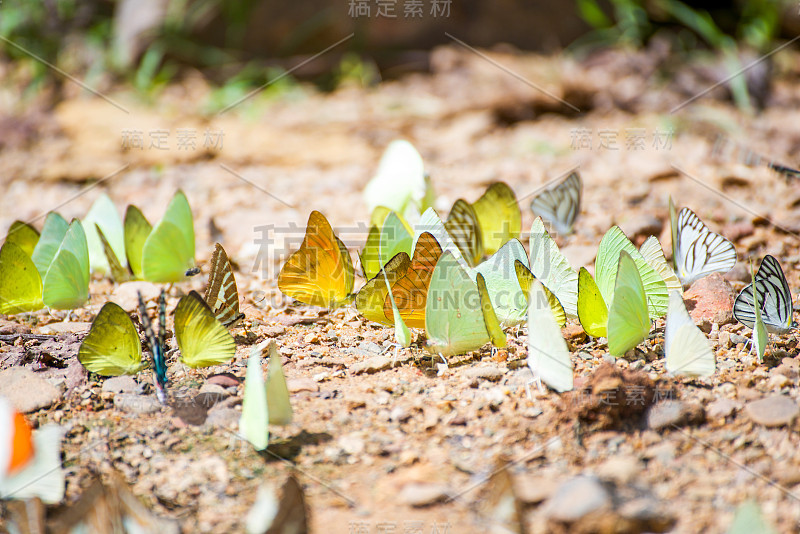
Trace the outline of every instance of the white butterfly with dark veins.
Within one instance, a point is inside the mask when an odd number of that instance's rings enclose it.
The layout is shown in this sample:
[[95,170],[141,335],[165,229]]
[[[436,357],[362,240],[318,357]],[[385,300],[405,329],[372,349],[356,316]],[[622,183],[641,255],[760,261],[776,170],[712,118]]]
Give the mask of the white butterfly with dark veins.
[[758,295],[758,300],[761,311],[761,317],[768,333],[784,334],[797,327],[797,323],[792,319],[793,307],[790,288],[779,263],[772,255],[766,255],[763,260],[755,276],[755,281],[744,288],[737,297],[734,304],[733,314],[736,319],[752,329],[756,321],[753,290],[754,284]]
[[531,208],[534,214],[549,222],[558,234],[567,235],[572,232],[574,223],[580,211],[582,187],[582,181],[578,172],[574,171],[561,182],[537,195],[531,202]]
[[676,217],[674,206],[670,198],[670,220],[672,236],[672,260],[675,267],[675,272],[683,285],[687,286],[697,280],[715,272],[726,273],[732,269],[736,262],[736,252],[733,244],[721,235],[711,231],[691,209],[684,207]]

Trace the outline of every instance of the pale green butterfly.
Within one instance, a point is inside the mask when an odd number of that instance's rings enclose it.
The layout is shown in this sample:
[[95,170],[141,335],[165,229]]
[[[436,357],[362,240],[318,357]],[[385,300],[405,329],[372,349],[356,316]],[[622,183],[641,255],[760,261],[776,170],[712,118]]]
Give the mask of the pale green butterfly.
[[[274,341],[264,342],[254,347],[248,360],[245,382],[243,403],[239,426],[241,435],[258,450],[262,450],[267,447],[269,438],[268,424],[285,425],[291,422],[293,414],[280,356]],[[261,366],[262,356],[265,351],[269,354],[268,377],[265,383]]]
[[[761,294],[758,290],[752,290],[753,302],[753,307],[754,317],[752,329],[752,341],[751,352],[754,347],[758,356],[759,363],[762,363],[768,341],[768,330],[762,316],[762,308],[764,305]],[[751,263],[751,288],[757,288],[756,279],[754,268]]]
[[777,531],[769,523],[762,512],[761,508],[757,502],[750,500],[741,504],[737,507],[733,521],[730,528],[726,534],[777,534]]
[[560,251],[557,245],[545,228],[541,218],[537,217],[533,222],[530,233],[530,269],[533,274],[549,290],[557,297],[568,317],[577,317],[578,287],[578,274],[572,267],[567,259]]
[[60,214],[51,211],[47,216],[39,239],[31,255],[31,258],[37,269],[42,279],[43,279],[69,228],[69,224]]
[[420,236],[425,232],[429,233],[434,237],[441,247],[444,252],[449,251],[466,272],[470,272],[470,267],[464,258],[460,250],[446,228],[444,223],[433,208],[428,208],[422,215],[414,228],[414,237],[411,250],[415,249]]
[[89,262],[88,247],[84,230],[79,220],[75,219],[70,223],[67,231],[52,260],[43,279],[43,290],[42,294],[44,305],[54,309],[73,309],[81,306],[88,300],[89,292]]
[[648,310],[647,297],[641,277],[635,261],[627,251],[623,250],[619,252],[618,268],[616,270],[616,280],[612,299],[608,314],[608,323],[607,328],[609,353],[615,356],[621,356],[644,340],[649,333],[651,325]]
[[386,293],[390,300],[393,312],[394,334],[396,343],[400,346],[406,348],[410,346],[412,339],[410,330],[405,323],[400,313],[391,290],[391,285],[385,269],[381,269],[386,288]]
[[110,266],[104,248],[95,225],[100,228],[105,239],[122,267],[127,267],[127,261],[125,251],[125,243],[123,223],[112,201],[107,194],[102,194],[95,201],[86,216],[82,221],[86,234],[89,251],[90,266],[92,271],[103,273],[109,272]]
[[670,292],[669,308],[666,320],[664,348],[666,359],[666,369],[673,375],[682,375],[704,377],[711,376],[715,370],[715,357],[706,337],[689,316],[680,292],[674,290]]
[[278,351],[276,342],[274,340],[269,343],[268,350],[269,357],[268,368],[268,374],[266,382],[268,413],[268,423],[274,425],[287,425],[291,423],[293,416],[293,412],[290,401],[288,388],[282,365],[282,361],[281,356]]
[[520,285],[514,262],[519,261],[527,268],[529,264],[527,254],[521,242],[517,239],[512,239],[507,242],[493,255],[470,271],[472,278],[476,280],[478,273],[484,277],[489,296],[497,316],[502,326],[507,327],[515,326],[522,323],[526,320],[528,304],[527,299]]
[[106,302],[92,323],[91,329],[82,342],[78,354],[78,360],[89,371],[105,376],[116,376],[126,374],[135,374],[143,368],[141,343],[136,329],[127,312],[114,302]]
[[142,266],[143,276],[145,280],[156,283],[169,283],[178,282],[184,279],[186,272],[195,266],[195,239],[192,214],[191,209],[183,192],[178,190],[170,202],[162,219],[156,225],[145,241],[142,254]]
[[426,305],[425,326],[428,337],[428,346],[430,350],[443,356],[460,354],[478,349],[490,340],[483,308],[480,304],[480,295],[476,285],[451,251],[445,251],[436,265],[432,274]]
[[534,280],[530,292],[528,318],[528,352],[527,363],[539,385],[540,389],[543,382],[558,392],[573,390],[573,369],[568,348],[553,314],[549,300],[540,281]]
[[373,279],[387,263],[400,252],[410,255],[412,251],[412,245],[413,239],[412,230],[401,216],[390,210],[380,226],[373,226],[370,230],[365,246],[360,255],[361,265],[366,279]]
[[640,253],[651,267],[660,275],[666,286],[668,293],[674,291],[678,291],[683,294],[683,287],[676,274],[665,258],[664,254],[659,241],[655,236],[649,236],[639,249]]

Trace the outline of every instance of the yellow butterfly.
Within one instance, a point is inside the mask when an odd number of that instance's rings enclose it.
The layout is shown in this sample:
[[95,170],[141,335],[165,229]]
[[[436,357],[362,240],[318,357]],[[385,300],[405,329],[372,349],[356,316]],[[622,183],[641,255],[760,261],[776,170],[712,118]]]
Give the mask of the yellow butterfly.
[[519,236],[521,231],[522,215],[514,192],[508,185],[502,182],[496,182],[489,186],[483,195],[472,205],[479,224],[482,243],[483,253],[489,255],[493,254],[501,248],[504,243]]
[[387,316],[384,308],[389,290],[387,281],[389,286],[393,285],[396,281],[405,276],[411,265],[411,260],[406,252],[401,252],[396,255],[371,279],[358,291],[355,300],[356,309],[368,319],[392,327],[395,323],[393,315]]
[[[391,291],[400,314],[408,327],[419,328],[425,328],[425,314],[428,290],[434,269],[443,252],[441,246],[431,233],[423,232],[417,241],[410,266],[404,276],[391,285]],[[394,315],[391,299],[387,295],[384,304],[384,315],[388,318]]]
[[445,223],[445,227],[453,239],[467,263],[473,267],[479,263],[483,256],[484,251],[482,237],[478,217],[472,205],[462,199],[458,199],[454,204]]
[[299,250],[291,255],[280,271],[278,279],[278,288],[286,295],[306,304],[323,307],[334,308],[345,305],[353,299],[354,270],[351,258],[343,242],[336,237],[330,224],[323,214],[313,210],[309,217],[304,240]]

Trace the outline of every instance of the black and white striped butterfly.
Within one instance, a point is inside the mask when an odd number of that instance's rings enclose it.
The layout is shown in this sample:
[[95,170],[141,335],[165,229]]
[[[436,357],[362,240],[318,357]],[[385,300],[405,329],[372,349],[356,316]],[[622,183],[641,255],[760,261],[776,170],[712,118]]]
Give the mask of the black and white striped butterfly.
[[[755,285],[761,310],[762,319],[768,332],[778,334],[784,334],[797,327],[792,317],[793,307],[790,288],[779,263],[772,255],[766,255],[763,260],[755,276]],[[737,297],[734,304],[733,315],[740,322],[753,329],[756,318],[754,307],[753,282],[746,286]]]
[[483,256],[483,252],[481,230],[477,216],[472,205],[462,199],[458,199],[452,207],[445,223],[445,227],[463,256],[470,266],[476,266]]
[[726,273],[732,269],[736,262],[736,252],[733,244],[728,240],[719,234],[712,232],[691,209],[684,207],[676,217],[674,206],[670,198],[670,218],[672,237],[672,258],[676,274],[684,286],[715,272]]
[[209,278],[204,299],[217,319],[224,325],[229,328],[233,326],[245,317],[239,310],[239,296],[231,264],[225,251],[220,244],[216,243],[212,257]]
[[531,208],[535,215],[550,223],[558,234],[566,235],[572,232],[574,223],[580,211],[582,188],[582,180],[576,170],[555,186],[544,191],[535,197],[531,203]]

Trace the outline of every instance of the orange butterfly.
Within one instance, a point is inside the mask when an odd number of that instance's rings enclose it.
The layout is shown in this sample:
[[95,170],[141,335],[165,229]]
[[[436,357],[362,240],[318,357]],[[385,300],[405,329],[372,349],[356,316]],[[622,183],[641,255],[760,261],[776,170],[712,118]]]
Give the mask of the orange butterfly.
[[278,288],[286,295],[306,304],[331,308],[343,306],[353,300],[354,270],[349,253],[342,241],[337,238],[325,216],[317,211],[312,211],[309,217],[304,240],[299,250],[291,255],[280,271],[278,279]]
[[[408,327],[425,328],[425,312],[429,287],[434,268],[442,254],[442,247],[431,233],[423,232],[417,241],[408,272],[390,287],[401,316]],[[384,304],[384,313],[387,318],[394,316],[391,301],[387,294]]]

